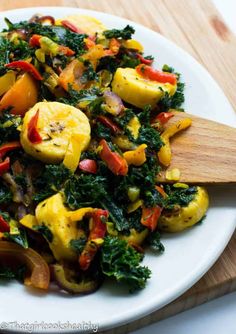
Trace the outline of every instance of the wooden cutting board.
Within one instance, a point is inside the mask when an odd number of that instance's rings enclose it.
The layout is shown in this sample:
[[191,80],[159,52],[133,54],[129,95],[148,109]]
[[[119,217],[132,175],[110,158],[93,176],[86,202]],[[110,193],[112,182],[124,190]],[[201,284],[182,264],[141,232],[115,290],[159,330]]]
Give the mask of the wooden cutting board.
[[[86,8],[106,12],[133,20],[159,32],[183,48],[197,59],[201,63],[206,67],[219,84],[236,110],[235,78],[236,68],[235,56],[236,52],[236,38],[225,24],[214,6],[210,0],[177,0],[90,0],[10,0],[1,0],[0,5],[0,10],[7,10],[21,7],[44,6],[68,6]],[[124,334],[185,310],[230,292],[236,290],[236,233],[228,245],[220,258],[204,277],[194,286],[178,299],[165,307],[141,319],[121,327],[107,331],[110,333],[120,333]]]

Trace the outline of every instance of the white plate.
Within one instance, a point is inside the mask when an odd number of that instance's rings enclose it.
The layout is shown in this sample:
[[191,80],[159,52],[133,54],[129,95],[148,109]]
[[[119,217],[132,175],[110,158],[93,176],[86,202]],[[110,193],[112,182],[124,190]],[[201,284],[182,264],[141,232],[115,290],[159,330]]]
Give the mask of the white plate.
[[[235,203],[236,193],[232,186],[226,190],[222,188],[213,189],[210,193],[211,203],[206,219],[203,224],[180,234],[170,235],[162,239],[167,251],[159,257],[148,253],[143,263],[152,269],[152,277],[145,289],[136,294],[130,295],[115,284],[108,282],[97,292],[91,295],[82,297],[75,297],[50,293],[46,295],[27,291],[23,286],[13,282],[1,286],[0,311],[0,321],[10,322],[14,321],[31,323],[43,321],[47,323],[67,322],[81,324],[89,323],[98,324],[100,329],[105,329],[123,324],[134,320],[162,307],[176,298],[193,285],[213,264],[222,252],[234,231],[236,223],[236,214]],[[156,65],[160,67],[165,63],[171,65],[182,74],[187,87],[186,92],[186,102],[185,106],[188,112],[231,125],[236,125],[236,115],[220,88],[204,68],[189,55],[177,46],[160,35],[142,26],[124,19],[103,13],[74,8],[52,7],[13,10],[0,14],[0,29],[4,26],[3,17],[7,16],[13,22],[29,18],[36,13],[41,13],[58,17],[62,17],[68,14],[81,13],[87,14],[102,20],[108,28],[121,28],[130,23],[136,30],[135,38],[143,43],[146,55],[153,54],[156,59]],[[54,327],[47,331],[59,332],[59,328]],[[17,332],[22,330],[16,327]],[[66,330],[70,332],[70,326]]]

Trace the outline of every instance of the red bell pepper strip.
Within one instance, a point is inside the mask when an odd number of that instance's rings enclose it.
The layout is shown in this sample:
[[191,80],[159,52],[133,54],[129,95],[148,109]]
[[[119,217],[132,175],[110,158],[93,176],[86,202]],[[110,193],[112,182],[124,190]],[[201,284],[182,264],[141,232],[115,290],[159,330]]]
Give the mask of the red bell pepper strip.
[[141,54],[137,54],[137,58],[142,62],[140,63],[147,65],[151,65],[153,63],[153,59],[148,59],[144,58]]
[[81,161],[80,161],[79,165],[79,169],[81,169],[81,170],[89,173],[96,174],[97,172],[97,164],[95,160],[89,159],[85,159]]
[[42,138],[37,129],[37,125],[39,114],[39,110],[37,110],[37,111],[33,117],[31,119],[28,125],[28,138],[30,142],[34,144],[38,144],[42,142]]
[[15,141],[11,142],[4,144],[0,146],[0,158],[3,158],[7,152],[11,151],[15,149],[21,148],[21,143],[18,141]]
[[10,167],[10,160],[8,156],[3,162],[0,162],[0,175],[1,175],[8,171]]
[[85,34],[83,30],[78,28],[72,23],[67,20],[62,20],[61,23],[64,27],[69,29],[70,30],[75,33],[81,34]]
[[33,35],[32,36],[29,41],[29,45],[33,47],[37,47],[40,46],[40,40],[42,37],[42,35],[35,34]]
[[159,186],[155,186],[156,190],[160,193],[163,198],[166,198],[167,196],[167,195],[163,188]]
[[169,83],[173,85],[175,85],[177,81],[176,75],[172,73],[164,72],[157,70],[154,69],[150,66],[148,66],[144,64],[141,64],[136,67],[136,72],[137,70],[138,74],[151,80],[156,81],[162,83]]
[[155,123],[157,121],[161,123],[162,125],[168,122],[170,118],[171,118],[175,115],[173,113],[169,112],[161,112],[161,113],[157,115],[153,120],[152,118],[152,123]]
[[68,47],[61,45],[59,45],[59,51],[65,55],[68,56],[73,56],[75,53],[75,51],[74,51]]
[[107,117],[105,116],[99,116],[98,115],[97,120],[107,127],[112,130],[113,133],[116,134],[121,133],[121,130],[118,125],[117,125],[111,120]]
[[163,209],[158,206],[150,208],[143,207],[142,209],[142,213],[141,224],[147,227],[152,231],[153,231],[156,229],[158,221],[159,218],[162,210]]
[[94,241],[97,239],[103,239],[106,233],[106,225],[103,219],[107,219],[109,215],[108,211],[106,210],[98,209],[94,212],[93,212],[91,216],[92,220],[92,227],[89,236],[88,241],[86,244],[84,249],[79,257],[79,262],[80,268],[84,271],[88,269],[90,265],[91,262],[96,254],[99,247],[99,245]]
[[101,159],[106,163],[108,168],[116,175],[123,175],[123,176],[127,175],[128,171],[128,165],[125,159],[116,152],[112,152],[112,151],[107,143],[105,139],[102,139],[99,144],[102,148],[100,155]]
[[16,61],[6,64],[5,63],[5,67],[10,68],[18,68],[26,72],[27,72],[31,73],[34,78],[40,81],[44,79],[42,77],[41,75],[35,67],[35,66],[30,63],[25,61],[19,60],[20,61]]
[[6,220],[0,215],[0,232],[4,233],[5,232],[10,232],[10,227]]

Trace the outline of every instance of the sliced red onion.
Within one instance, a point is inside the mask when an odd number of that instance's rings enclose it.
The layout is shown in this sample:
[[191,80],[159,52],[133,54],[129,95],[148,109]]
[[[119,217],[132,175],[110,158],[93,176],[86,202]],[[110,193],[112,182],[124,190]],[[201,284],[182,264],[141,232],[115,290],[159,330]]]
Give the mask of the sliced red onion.
[[110,91],[105,91],[104,96],[106,105],[105,107],[107,112],[108,112],[112,114],[117,116],[118,115],[123,111],[124,107],[123,103],[120,97],[114,93]]
[[2,176],[2,177],[6,183],[10,186],[11,191],[13,195],[13,201],[16,203],[24,203],[24,196],[22,188],[16,183],[13,177],[10,173],[4,173]]

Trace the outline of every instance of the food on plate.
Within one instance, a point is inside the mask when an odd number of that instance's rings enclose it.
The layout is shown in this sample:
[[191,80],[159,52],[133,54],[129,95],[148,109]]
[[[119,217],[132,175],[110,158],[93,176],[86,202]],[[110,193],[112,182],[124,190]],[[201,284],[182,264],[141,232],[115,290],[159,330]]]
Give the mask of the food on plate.
[[174,115],[171,110],[179,110],[184,100],[184,85],[179,74],[167,64],[158,70],[152,56],[145,56],[142,44],[133,37],[134,29],[128,25],[122,29],[109,29],[96,19],[82,15],[72,15],[58,19],[51,16],[34,15],[29,21],[14,23],[5,18],[7,26],[0,34],[0,255],[0,278],[21,280],[28,286],[48,291],[50,281],[55,282],[62,291],[77,295],[91,293],[98,289],[107,277],[127,285],[131,291],[144,288],[151,275],[150,269],[142,265],[146,245],[151,247],[154,252],[161,253],[165,250],[161,240],[162,232],[179,232],[195,225],[204,218],[209,204],[206,188],[177,182],[181,171],[177,169],[167,172],[167,183],[160,183],[158,176],[171,162],[171,137],[191,126],[191,120],[186,118],[169,126],[168,122]]

